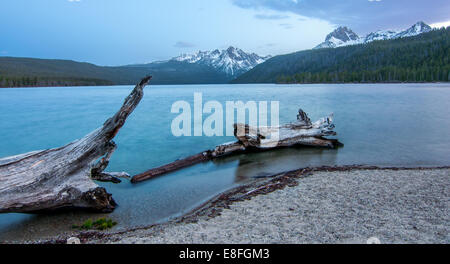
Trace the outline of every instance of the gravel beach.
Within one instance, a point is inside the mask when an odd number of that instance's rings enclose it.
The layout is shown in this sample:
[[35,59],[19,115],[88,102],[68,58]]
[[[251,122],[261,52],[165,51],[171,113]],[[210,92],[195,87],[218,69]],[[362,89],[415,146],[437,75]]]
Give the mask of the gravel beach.
[[449,209],[450,205],[450,169],[386,170],[354,170],[343,171],[318,171],[296,179],[288,187],[232,203],[215,217],[207,216],[198,217],[195,221],[163,224],[148,228],[113,235],[97,240],[89,240],[90,243],[248,243],[366,243],[368,238],[375,237],[383,243],[450,243],[449,233],[450,223]]

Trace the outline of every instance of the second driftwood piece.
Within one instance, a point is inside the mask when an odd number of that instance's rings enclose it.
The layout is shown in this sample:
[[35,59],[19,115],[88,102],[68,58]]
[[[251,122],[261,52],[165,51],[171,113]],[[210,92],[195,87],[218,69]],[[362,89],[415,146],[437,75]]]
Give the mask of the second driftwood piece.
[[325,136],[333,136],[337,134],[334,132],[333,115],[321,119],[312,123],[306,113],[300,108],[295,122],[276,127],[254,127],[244,124],[234,124],[234,134],[238,141],[224,144],[218,146],[212,150],[208,150],[186,158],[155,168],[134,176],[131,180],[134,183],[140,182],[154,178],[163,174],[178,170],[195,164],[231,154],[242,153],[248,151],[261,151],[270,149],[300,145],[318,147],[335,148],[342,145],[338,140],[325,138]]

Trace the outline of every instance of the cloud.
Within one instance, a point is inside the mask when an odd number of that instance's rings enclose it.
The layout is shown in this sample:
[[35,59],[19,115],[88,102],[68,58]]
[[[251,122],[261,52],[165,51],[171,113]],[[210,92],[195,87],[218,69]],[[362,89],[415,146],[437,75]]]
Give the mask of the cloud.
[[428,23],[432,23],[449,20],[450,6],[447,0],[424,1],[422,0],[397,0],[393,1],[373,0],[342,0],[338,1],[334,0],[229,0],[236,6],[245,9],[252,9],[260,12],[269,10],[290,14],[294,13],[306,17],[324,20],[336,25],[343,25],[348,26],[361,33],[365,33],[379,29],[402,29],[422,20]]
[[68,0],[68,2],[81,2],[81,0]]
[[439,22],[431,24],[430,26],[434,28],[449,27],[450,25],[450,21],[442,21],[444,22]]
[[259,19],[268,20],[277,20],[289,18],[289,16],[285,15],[270,15],[262,14],[258,14],[254,16],[256,17],[255,18]]
[[179,48],[186,48],[195,47],[195,45],[191,43],[182,41],[179,41],[175,43],[174,46],[174,47]]

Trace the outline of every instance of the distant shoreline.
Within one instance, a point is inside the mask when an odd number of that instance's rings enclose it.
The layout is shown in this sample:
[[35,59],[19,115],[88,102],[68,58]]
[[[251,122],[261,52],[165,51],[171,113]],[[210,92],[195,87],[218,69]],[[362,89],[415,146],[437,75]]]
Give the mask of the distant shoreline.
[[[344,85],[349,84],[356,84],[360,85],[369,84],[441,84],[439,83],[445,84],[450,83],[450,81],[446,82],[440,81],[438,82],[350,82],[342,83],[344,82],[330,83],[202,83],[194,84],[190,83],[182,84],[149,84],[152,85],[164,86],[187,85],[247,85],[245,84],[259,85],[257,84],[264,85],[270,84],[279,85],[312,85],[319,84],[323,85],[326,84],[335,85],[340,84]],[[58,85],[42,86],[24,86],[4,87],[0,87],[0,89],[28,88],[30,89],[35,88],[55,88],[59,87],[61,88],[74,87],[72,88],[81,87],[100,87],[123,86],[133,86],[136,84],[115,84],[111,85],[70,85],[62,86]]]

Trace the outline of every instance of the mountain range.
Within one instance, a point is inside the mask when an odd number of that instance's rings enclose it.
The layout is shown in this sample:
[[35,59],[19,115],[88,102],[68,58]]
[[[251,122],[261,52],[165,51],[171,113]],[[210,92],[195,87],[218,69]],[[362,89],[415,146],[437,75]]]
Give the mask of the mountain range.
[[347,27],[339,27],[335,30],[326,36],[326,40],[313,49],[329,48],[333,48],[352,45],[361,44],[366,44],[376,40],[384,40],[400,38],[416,36],[417,35],[431,31],[432,29],[430,26],[421,21],[413,25],[409,28],[405,30],[396,31],[392,30],[379,30],[375,32],[370,33],[363,37],[358,36],[357,34]]
[[[222,50],[200,51],[190,54],[183,54],[168,60],[142,64],[112,67],[103,66],[66,60],[53,60],[26,58],[0,57],[0,87],[41,86],[117,85],[127,85],[136,83],[144,76],[149,74],[153,76],[152,84],[210,84],[260,82],[334,82],[346,81],[346,74],[354,74],[352,81],[374,81],[392,78],[390,73],[397,77],[397,73],[391,69],[399,66],[403,70],[423,76],[416,80],[429,79],[448,80],[447,75],[449,47],[447,29],[435,30],[423,22],[418,22],[409,28],[401,31],[386,30],[373,32],[361,37],[347,27],[340,27],[327,35],[325,41],[313,49],[272,57],[248,53],[236,47],[231,47]],[[435,41],[436,47],[429,47],[430,41]],[[427,69],[434,66],[433,71],[443,71],[430,73]],[[409,76],[402,79],[407,81],[413,77]],[[377,73],[375,80],[370,79]],[[429,78],[423,77],[433,75]]]
[[224,50],[200,51],[189,54],[183,54],[165,61],[158,61],[146,64],[127,66],[151,72],[154,76],[153,83],[158,84],[208,84],[227,83],[253,68],[257,65],[266,61],[270,56],[263,57],[253,53],[247,53],[240,49],[231,46]]
[[240,49],[230,46],[228,49],[219,51],[221,50],[216,49],[212,51],[199,51],[195,53],[191,54],[184,54],[180,56],[174,58],[171,60],[182,62],[193,63],[210,66],[220,72],[224,73],[231,78],[235,78],[253,68],[257,65],[262,63],[272,56],[267,56],[263,57],[258,55],[254,53],[247,53]]

